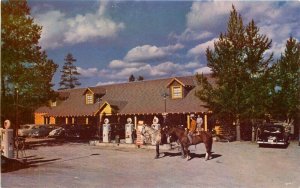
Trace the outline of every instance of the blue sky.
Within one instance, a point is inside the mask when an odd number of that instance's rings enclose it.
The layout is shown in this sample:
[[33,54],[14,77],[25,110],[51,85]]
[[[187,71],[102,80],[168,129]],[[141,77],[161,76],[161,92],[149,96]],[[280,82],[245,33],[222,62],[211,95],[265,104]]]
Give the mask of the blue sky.
[[260,33],[267,35],[273,41],[271,51],[278,57],[283,52],[286,40],[291,36],[295,37],[299,42],[300,36],[300,1],[289,2],[267,1],[208,1],[204,2],[182,1],[84,1],[58,0],[56,1],[29,1],[32,15],[36,23],[43,27],[40,44],[47,53],[49,58],[54,60],[59,66],[54,78],[55,89],[59,88],[60,73],[66,54],[71,52],[77,60],[75,64],[81,74],[79,78],[82,85],[79,87],[84,87],[122,82],[126,82],[132,73],[135,77],[142,76],[147,80],[174,76],[191,75],[197,72],[209,73],[210,71],[206,64],[205,51],[208,46],[213,48],[213,42],[218,39],[219,34],[226,31],[227,23],[232,4],[234,4],[237,10],[241,14],[245,25],[253,18],[260,28]]

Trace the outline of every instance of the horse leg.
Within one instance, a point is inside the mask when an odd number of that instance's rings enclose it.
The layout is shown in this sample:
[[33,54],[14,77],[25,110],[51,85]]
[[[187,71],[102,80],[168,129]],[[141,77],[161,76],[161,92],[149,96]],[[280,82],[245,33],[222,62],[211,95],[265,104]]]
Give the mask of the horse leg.
[[186,152],[185,153],[185,149],[182,143],[181,145],[181,158],[185,158]]
[[185,145],[184,149],[185,147],[186,159],[187,160],[189,160],[190,159],[190,155],[189,146],[187,145]]
[[206,161],[210,159],[211,155],[212,144],[212,140],[208,140],[205,144],[206,149],[206,153],[205,158]]
[[159,144],[156,144],[156,154],[155,159],[159,158]]

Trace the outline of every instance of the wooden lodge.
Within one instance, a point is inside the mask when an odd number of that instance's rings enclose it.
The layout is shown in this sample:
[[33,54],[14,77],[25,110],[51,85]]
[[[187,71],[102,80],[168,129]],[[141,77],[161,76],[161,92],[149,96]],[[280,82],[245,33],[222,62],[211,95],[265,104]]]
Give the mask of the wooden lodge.
[[[204,126],[207,131],[208,127],[208,119],[210,114],[208,110],[204,105],[205,103],[195,96],[195,92],[199,89],[196,76],[185,76],[183,77],[178,77],[153,80],[148,80],[91,87],[85,88],[80,88],[58,91],[58,96],[55,101],[51,101],[49,106],[45,106],[41,107],[35,111],[35,124],[78,124],[82,125],[87,124],[100,126],[107,117],[111,123],[120,126],[125,125],[127,118],[131,117],[136,126],[138,121],[144,121],[145,124],[151,125],[154,116],[159,117],[159,124],[182,125],[189,127],[190,114],[201,115],[204,121]],[[211,83],[212,78],[208,75],[205,75]]]

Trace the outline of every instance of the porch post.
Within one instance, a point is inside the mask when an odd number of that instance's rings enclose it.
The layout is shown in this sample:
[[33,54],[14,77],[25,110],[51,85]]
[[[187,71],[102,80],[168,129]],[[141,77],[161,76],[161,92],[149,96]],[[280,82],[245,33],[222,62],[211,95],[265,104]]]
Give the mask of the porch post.
[[135,114],[134,119],[134,126],[136,130],[137,128],[137,116]]
[[190,115],[188,113],[187,118],[187,127],[189,130],[190,126]]
[[207,114],[205,114],[204,117],[204,130],[207,131]]

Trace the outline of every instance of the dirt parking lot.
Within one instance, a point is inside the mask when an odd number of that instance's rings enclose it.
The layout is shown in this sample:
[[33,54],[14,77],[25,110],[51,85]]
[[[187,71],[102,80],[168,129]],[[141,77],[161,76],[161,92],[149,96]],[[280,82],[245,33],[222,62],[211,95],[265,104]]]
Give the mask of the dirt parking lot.
[[73,143],[55,144],[51,146],[43,146],[30,149],[26,151],[27,160],[31,167],[1,174],[1,184],[3,188],[25,187],[32,188],[46,187],[52,188],[113,187],[220,187],[224,188],[241,187],[251,188],[262,187],[279,187],[300,188],[300,146],[295,142],[290,144],[287,149],[273,148],[258,148],[257,144],[246,142],[221,143],[215,142],[213,146],[213,159],[206,161],[204,159],[204,145],[200,145],[190,148],[193,154],[193,158],[189,161],[180,158],[180,154],[178,150],[161,151],[161,155],[159,159],[154,159],[155,150],[127,148],[91,146],[86,143]]

